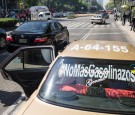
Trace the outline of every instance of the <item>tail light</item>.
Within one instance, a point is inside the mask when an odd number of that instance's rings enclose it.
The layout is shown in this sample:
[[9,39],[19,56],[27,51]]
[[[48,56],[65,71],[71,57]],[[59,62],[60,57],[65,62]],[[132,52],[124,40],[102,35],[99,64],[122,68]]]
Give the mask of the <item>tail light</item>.
[[48,40],[48,37],[42,37],[40,38],[36,38],[34,41],[34,43],[42,43]]
[[13,40],[11,36],[6,36],[6,41],[14,42],[13,41]]

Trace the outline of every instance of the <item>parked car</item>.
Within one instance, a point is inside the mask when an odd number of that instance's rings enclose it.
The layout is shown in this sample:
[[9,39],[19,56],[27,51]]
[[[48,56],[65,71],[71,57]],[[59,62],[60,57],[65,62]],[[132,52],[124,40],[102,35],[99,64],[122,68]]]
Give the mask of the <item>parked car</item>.
[[61,48],[62,48],[67,44],[69,43],[69,33],[67,27],[64,26],[64,27],[58,22],[53,20],[47,21],[41,20],[37,20],[39,21],[31,21],[23,23],[23,24],[16,29],[10,33],[9,34],[6,38],[6,44],[7,50],[8,52],[12,52],[18,48],[23,46],[40,45],[46,45],[48,44],[55,45],[56,49]]
[[0,28],[0,49],[5,47],[6,35],[6,31],[4,29]]
[[106,17],[102,14],[98,14],[93,16],[92,16],[91,21],[92,25],[94,23],[105,23],[106,21]]
[[[11,55],[1,64],[2,74],[5,79],[11,79],[16,82],[20,84],[24,90],[27,96],[31,96],[25,104],[21,108],[17,115],[39,115],[37,114],[43,115],[47,114],[52,115],[56,114],[57,115],[99,115],[97,114],[104,115],[112,114],[135,115],[135,102],[134,104],[135,96],[135,57],[135,47],[130,44],[126,42],[111,41],[89,40],[79,40],[71,43],[67,46],[63,52],[61,52],[55,59],[55,51],[53,46],[43,46],[23,47],[15,52]],[[49,66],[50,62],[52,64]],[[34,93],[31,95],[32,91]],[[40,82],[42,78],[41,84]]]
[[52,19],[52,15],[50,11],[42,11],[44,12],[40,12],[38,15],[38,18],[41,20],[51,20]]
[[56,18],[62,18],[63,17],[63,13],[59,12],[55,12],[57,13],[53,13],[53,17]]

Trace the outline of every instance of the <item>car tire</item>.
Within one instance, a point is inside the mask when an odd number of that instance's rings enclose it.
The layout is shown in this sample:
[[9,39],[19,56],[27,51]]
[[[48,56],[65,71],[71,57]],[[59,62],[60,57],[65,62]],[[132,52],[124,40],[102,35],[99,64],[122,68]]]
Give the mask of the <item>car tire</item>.
[[90,23],[93,24],[93,22]]
[[25,17],[21,17],[20,20],[21,22],[25,22],[26,18],[25,20]]
[[6,43],[5,37],[3,36],[1,37],[0,38],[0,48],[4,48]]

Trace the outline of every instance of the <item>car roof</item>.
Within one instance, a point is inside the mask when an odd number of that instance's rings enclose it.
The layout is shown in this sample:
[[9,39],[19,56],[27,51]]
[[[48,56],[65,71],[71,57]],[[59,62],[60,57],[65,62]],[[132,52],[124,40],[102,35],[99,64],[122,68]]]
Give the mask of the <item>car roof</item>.
[[[75,41],[69,44],[65,49],[60,55],[60,56],[65,57],[65,56],[67,57],[71,57],[86,58],[99,59],[103,59],[120,60],[127,60],[132,61],[130,60],[135,60],[135,47],[130,44],[125,42],[113,41],[108,41],[92,40],[77,40],[79,41]],[[94,48],[95,45],[95,49],[94,49],[90,48],[90,45]],[[109,49],[107,49],[107,47],[112,47]],[[96,50],[96,46],[97,44],[97,48]],[[98,47],[99,45],[99,49]]]

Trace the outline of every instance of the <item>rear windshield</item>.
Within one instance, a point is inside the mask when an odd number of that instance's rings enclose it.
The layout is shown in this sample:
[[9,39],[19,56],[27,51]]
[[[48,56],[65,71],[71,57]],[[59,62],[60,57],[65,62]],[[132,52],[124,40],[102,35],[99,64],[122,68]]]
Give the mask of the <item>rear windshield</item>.
[[103,16],[99,15],[97,15],[93,17],[97,18],[101,18]]
[[27,31],[30,32],[28,31],[37,32],[41,32],[46,30],[48,26],[48,23],[42,22],[27,22],[23,24],[15,30],[20,31]]
[[58,105],[78,109],[82,109],[90,111],[94,111],[96,110],[106,112],[111,112],[122,113],[123,114],[132,112],[135,113],[135,62],[110,60],[98,60],[92,59],[72,58],[59,58],[52,68],[45,83],[43,85],[39,93],[39,97],[43,99],[51,102]]

